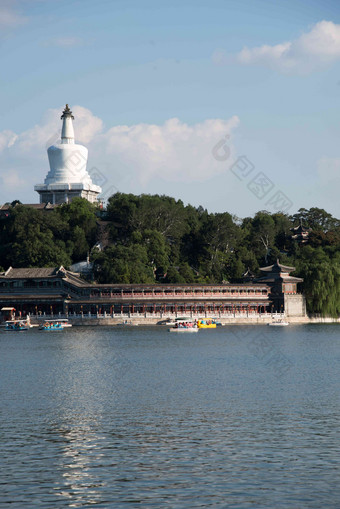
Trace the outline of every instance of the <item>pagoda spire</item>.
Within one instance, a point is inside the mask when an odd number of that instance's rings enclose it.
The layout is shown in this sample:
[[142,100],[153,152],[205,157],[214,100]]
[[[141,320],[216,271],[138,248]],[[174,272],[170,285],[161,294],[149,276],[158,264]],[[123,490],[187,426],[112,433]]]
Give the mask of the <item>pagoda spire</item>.
[[66,104],[65,109],[63,111],[61,118],[62,120],[65,117],[71,117],[74,121],[74,116],[72,115],[72,111],[70,109],[68,104]]
[[74,144],[74,134],[73,123],[74,117],[67,103],[61,117],[63,121],[61,135],[61,143],[64,144]]

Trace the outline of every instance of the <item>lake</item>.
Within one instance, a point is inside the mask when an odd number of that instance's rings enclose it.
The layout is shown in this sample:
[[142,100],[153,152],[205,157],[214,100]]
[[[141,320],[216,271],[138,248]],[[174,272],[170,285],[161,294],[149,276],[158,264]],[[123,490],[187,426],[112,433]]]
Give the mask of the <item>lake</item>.
[[23,508],[101,507],[238,508],[340,508],[340,437],[340,325],[330,324],[281,327],[251,326],[228,326],[210,330],[201,330],[196,334],[170,334],[161,327],[75,327],[61,331],[0,332],[0,385],[1,395],[0,448],[1,468],[0,505]]

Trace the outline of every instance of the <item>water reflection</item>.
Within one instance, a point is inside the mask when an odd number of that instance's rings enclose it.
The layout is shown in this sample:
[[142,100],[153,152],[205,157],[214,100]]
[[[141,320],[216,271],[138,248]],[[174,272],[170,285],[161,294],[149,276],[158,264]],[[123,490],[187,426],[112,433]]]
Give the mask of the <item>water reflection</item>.
[[108,484],[96,474],[101,466],[104,454],[101,451],[103,438],[96,434],[91,426],[78,423],[71,428],[64,428],[53,430],[53,436],[59,435],[61,439],[61,445],[57,460],[56,469],[60,475],[53,488],[56,493],[61,499],[69,502],[67,507],[81,507],[85,502],[89,505],[93,504],[97,504],[102,501],[101,490]]
[[[279,378],[248,350],[246,336],[236,337],[225,329],[183,340],[153,329],[117,331],[113,329],[75,330],[56,336],[39,335],[34,331],[18,341],[3,338],[0,342],[0,452],[3,468],[0,482],[1,502],[16,507],[143,507],[260,507],[271,508],[337,508],[340,496],[338,459],[340,455],[338,435],[340,410],[339,398],[340,390],[339,372],[340,344],[337,334],[327,328],[318,329],[318,335],[303,327],[285,334],[284,343],[278,334],[272,341],[281,341],[281,348],[294,362],[288,374]],[[320,346],[320,330],[324,336],[324,347]]]
[[78,507],[84,504],[97,504],[103,500],[102,493],[107,483],[103,479],[101,470],[106,464],[103,451],[105,438],[98,431],[104,409],[112,407],[115,403],[121,382],[127,372],[128,362],[125,358],[108,338],[102,338],[92,331],[75,331],[74,335],[65,336],[54,352],[57,363],[50,373],[52,391],[51,398],[54,402],[53,416],[56,421],[55,425],[49,428],[49,438],[59,448],[56,457],[56,471],[58,475],[53,488],[58,497],[69,502],[68,507]]

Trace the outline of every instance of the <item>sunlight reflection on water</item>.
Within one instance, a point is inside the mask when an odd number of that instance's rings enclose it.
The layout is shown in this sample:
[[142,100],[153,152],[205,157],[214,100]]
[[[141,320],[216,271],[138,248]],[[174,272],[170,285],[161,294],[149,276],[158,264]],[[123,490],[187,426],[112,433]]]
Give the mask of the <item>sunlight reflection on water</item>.
[[37,330],[13,337],[2,333],[0,337],[1,416],[0,449],[2,467],[0,504],[22,507],[173,507],[227,507],[302,508],[337,507],[340,498],[338,457],[340,445],[337,436],[339,425],[339,364],[340,354],[339,327],[335,326],[303,326],[269,332],[266,328],[254,327],[254,334],[262,330],[273,346],[280,348],[291,362],[290,371],[279,376],[248,348],[253,333],[249,327],[239,327],[236,336],[230,328],[200,332],[193,338],[176,337],[159,328],[74,328],[57,335],[41,334]]

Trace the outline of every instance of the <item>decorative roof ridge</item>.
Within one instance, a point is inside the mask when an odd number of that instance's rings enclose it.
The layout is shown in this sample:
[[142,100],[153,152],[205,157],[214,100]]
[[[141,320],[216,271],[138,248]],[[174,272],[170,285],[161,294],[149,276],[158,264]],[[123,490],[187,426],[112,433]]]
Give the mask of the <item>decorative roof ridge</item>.
[[291,272],[296,270],[296,268],[291,266],[287,266],[280,264],[279,259],[277,259],[275,263],[273,265],[265,267],[260,268],[260,271],[269,272]]

